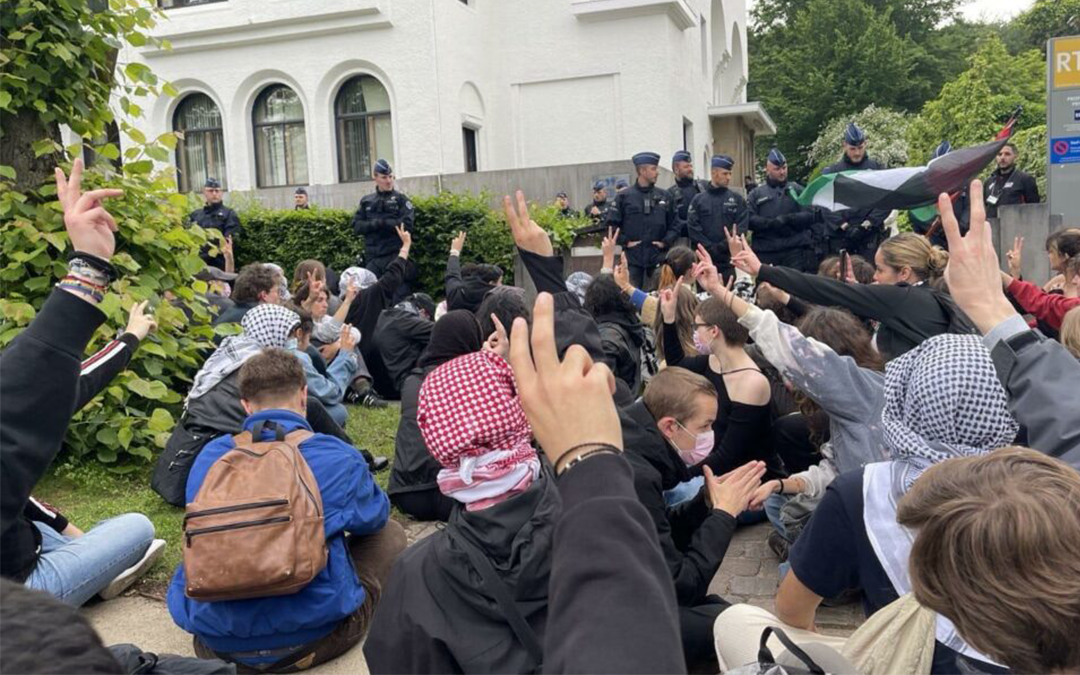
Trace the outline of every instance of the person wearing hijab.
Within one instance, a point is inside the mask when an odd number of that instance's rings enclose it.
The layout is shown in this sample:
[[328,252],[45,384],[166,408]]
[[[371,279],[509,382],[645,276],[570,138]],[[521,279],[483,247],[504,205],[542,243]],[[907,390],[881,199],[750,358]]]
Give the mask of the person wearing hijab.
[[[886,365],[881,426],[890,461],[874,463],[838,476],[832,483],[790,553],[791,570],[782,581],[776,597],[776,617],[745,606],[734,607],[714,627],[722,667],[739,665],[747,647],[736,642],[769,622],[814,631],[815,612],[821,600],[851,589],[862,589],[865,612],[868,617],[912,590],[907,567],[914,535],[897,523],[897,503],[928,467],[948,459],[983,455],[1013,442],[1019,427],[1009,412],[1007,396],[997,376],[989,353],[978,336],[945,334],[931,338]],[[946,618],[936,617],[936,641],[930,673],[957,673],[961,658],[979,672],[1004,672],[1000,666],[965,643]]]
[[561,512],[561,500],[555,482],[532,446],[532,431],[518,397],[513,371],[502,357],[489,350],[463,355],[441,365],[426,377],[420,391],[417,420],[425,444],[441,468],[436,481],[441,492],[458,503],[444,529],[410,547],[397,562],[375,614],[364,652],[371,673],[433,672],[488,673],[524,673],[540,671],[548,602],[548,591],[555,524]]
[[459,356],[479,351],[483,341],[479,324],[471,312],[464,310],[451,310],[435,322],[427,348],[421,355],[417,365],[404,380],[401,391],[401,416],[395,438],[395,454],[387,490],[392,504],[408,515],[420,521],[448,521],[455,501],[442,494],[438,489],[437,476],[442,467],[430,453],[421,433],[417,419],[420,390],[426,376],[439,366]]

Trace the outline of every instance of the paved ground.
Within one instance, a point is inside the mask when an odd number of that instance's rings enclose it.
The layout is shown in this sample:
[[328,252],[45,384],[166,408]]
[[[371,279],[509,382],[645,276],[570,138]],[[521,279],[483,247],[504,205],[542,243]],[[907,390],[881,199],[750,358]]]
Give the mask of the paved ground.
[[[121,598],[87,607],[84,613],[107,645],[126,642],[136,644],[146,651],[193,656],[191,636],[175,626],[163,601],[131,594]],[[736,534],[723,563],[709,590],[735,602],[746,602],[773,610],[773,599],[778,583],[778,560],[765,543],[770,526],[764,524],[741,529]],[[829,633],[848,634],[861,622],[861,611],[857,604],[836,608],[822,608],[818,615],[818,626]],[[342,673],[367,675],[368,671],[360,648],[356,648],[340,658],[310,671],[327,675]],[[410,543],[435,531],[434,525],[410,523],[406,526]]]

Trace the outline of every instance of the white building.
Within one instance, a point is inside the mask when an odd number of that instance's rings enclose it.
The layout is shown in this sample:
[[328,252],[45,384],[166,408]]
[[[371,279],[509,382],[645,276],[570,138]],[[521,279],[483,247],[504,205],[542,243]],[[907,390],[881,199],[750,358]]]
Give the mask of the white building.
[[550,166],[626,159],[642,149],[661,153],[665,166],[676,149],[691,149],[701,176],[707,175],[707,156],[722,151],[737,157],[736,172],[753,173],[753,135],[776,131],[760,105],[746,102],[746,0],[162,0],[166,17],[154,32],[172,47],[128,48],[121,61],[142,61],[181,92],[177,98],[162,97],[148,107],[141,125],[149,138],[171,129],[186,130],[175,157],[183,190],[198,189],[206,176],[220,177],[233,191],[297,185],[324,185],[367,180],[376,157],[389,159],[399,177]]

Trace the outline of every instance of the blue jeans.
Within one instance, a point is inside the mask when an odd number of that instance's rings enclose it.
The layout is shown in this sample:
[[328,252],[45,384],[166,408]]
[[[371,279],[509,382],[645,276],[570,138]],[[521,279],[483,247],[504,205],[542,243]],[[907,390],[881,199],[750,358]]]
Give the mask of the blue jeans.
[[38,563],[24,584],[29,588],[45,591],[73,606],[80,606],[103,589],[124,570],[136,564],[145,553],[154,537],[154,526],[147,517],[137,513],[128,513],[102,522],[78,538],[67,537],[40,523],[34,522],[43,536]]
[[704,476],[698,476],[678,485],[671,489],[664,492],[664,497],[666,505],[671,507],[692,499],[698,494],[704,484]]
[[764,510],[770,522],[778,533],[786,539],[788,539],[786,529],[783,524],[780,517],[780,512],[782,507],[791,498],[781,494],[773,494],[768,497],[764,503]]

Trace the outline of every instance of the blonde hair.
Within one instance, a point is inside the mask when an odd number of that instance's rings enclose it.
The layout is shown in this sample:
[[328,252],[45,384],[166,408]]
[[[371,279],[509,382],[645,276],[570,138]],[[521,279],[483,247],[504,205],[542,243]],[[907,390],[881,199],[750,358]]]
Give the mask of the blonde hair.
[[703,395],[717,398],[717,392],[714,386],[704,377],[685,369],[677,367],[667,367],[659,372],[650,382],[643,396],[643,402],[655,420],[665,417],[672,417],[682,422],[692,417],[697,410],[698,396]]
[[909,232],[905,232],[888,239],[879,246],[885,264],[898,270],[908,266],[921,281],[934,281],[943,275],[949,259],[948,252],[940,247],[932,245],[923,236]]
[[1075,358],[1080,359],[1080,305],[1068,311],[1063,318],[1059,334],[1059,339],[1062,344]]

